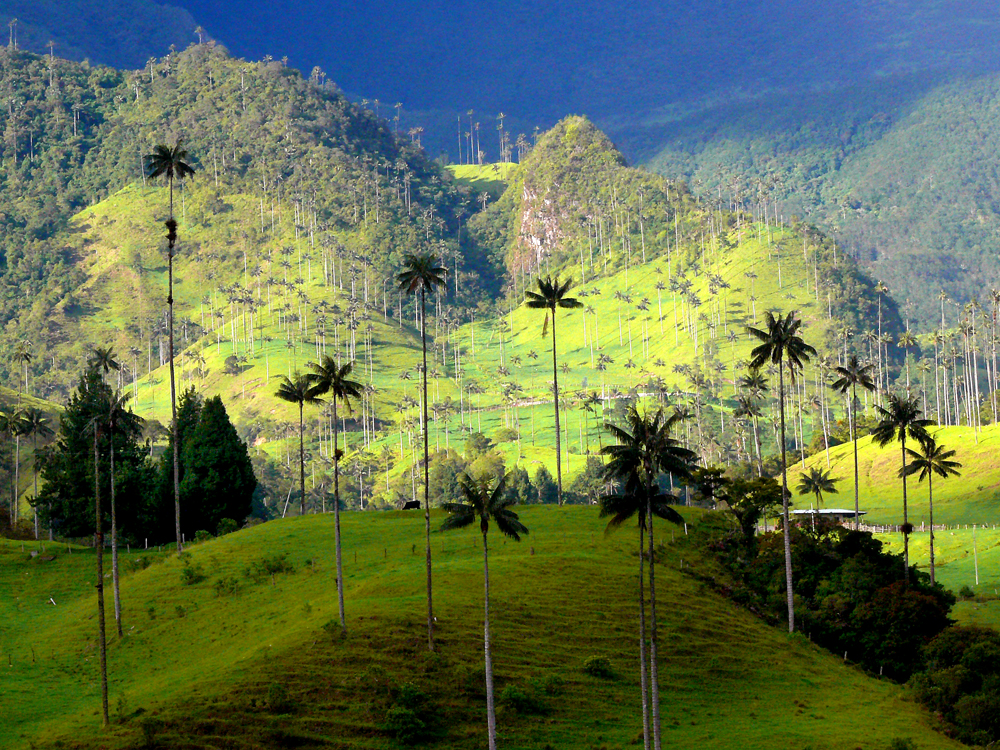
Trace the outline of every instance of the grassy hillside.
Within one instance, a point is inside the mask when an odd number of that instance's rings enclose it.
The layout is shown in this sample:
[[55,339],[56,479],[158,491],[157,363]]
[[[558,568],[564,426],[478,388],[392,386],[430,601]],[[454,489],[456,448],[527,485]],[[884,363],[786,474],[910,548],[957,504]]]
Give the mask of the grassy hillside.
[[[447,294],[432,302],[429,322],[433,450],[461,447],[467,430],[481,430],[499,443],[509,465],[555,467],[551,409],[551,345],[541,317],[521,306],[524,291],[541,272],[571,275],[584,308],[560,313],[558,323],[567,483],[600,444],[599,425],[629,394],[662,395],[692,408],[684,439],[715,461],[746,453],[746,425],[735,431],[733,387],[752,346],[744,326],[762,323],[765,309],[798,310],[805,323],[804,334],[826,356],[840,350],[837,334],[844,326],[870,327],[876,311],[871,283],[830,241],[805,226],[789,227],[766,218],[712,210],[677,185],[624,165],[624,159],[590,122],[572,117],[540,139],[501,197],[472,219],[455,252],[446,256]],[[386,229],[341,205],[356,221],[313,229],[298,202],[277,194],[265,202],[241,179],[219,184],[205,175],[185,186],[176,203],[182,243],[175,269],[179,385],[208,395],[220,393],[245,438],[280,464],[286,484],[272,484],[271,494],[284,497],[291,482],[298,410],[273,398],[277,375],[289,375],[324,353],[356,360],[356,377],[371,388],[347,423],[349,452],[345,481],[383,506],[414,490],[409,477],[418,452],[419,336],[411,301],[395,291],[396,258],[415,229],[390,196]],[[141,416],[169,421],[164,308],[166,269],[156,230],[167,197],[165,188],[133,184],[74,216],[62,235],[79,282],[50,304],[38,304],[20,325],[49,327],[63,367],[45,374],[52,386],[70,387],[91,346],[114,344]],[[309,409],[309,488],[321,486],[329,472],[326,410]],[[885,330],[900,326],[892,303],[882,305]],[[334,186],[328,200],[362,202]],[[485,285],[508,283],[505,296],[490,296]],[[472,268],[506,270],[491,282]]]
[[[961,476],[934,480],[934,516],[936,524],[992,524],[1000,522],[996,499],[1000,491],[1000,468],[996,464],[995,458],[1000,440],[1000,426],[990,425],[981,429],[977,440],[972,429],[964,427],[931,428],[939,443],[958,452],[954,459],[962,463]],[[902,486],[897,474],[901,460],[898,443],[880,449],[867,437],[859,440],[860,506],[867,511],[866,521],[882,524],[902,524]],[[853,447],[849,443],[830,449],[830,470],[838,482],[838,494],[825,496],[825,507],[853,507]],[[917,526],[928,521],[927,484],[908,478],[909,521]],[[815,466],[827,471],[826,453],[822,452],[806,459],[805,469]],[[795,487],[802,470],[802,463],[796,463],[789,471],[789,485]],[[808,507],[813,496],[795,498],[798,507]]]
[[[48,546],[43,555],[30,559],[35,544],[0,546],[0,577],[8,594],[0,602],[0,644],[10,663],[5,673],[5,721],[0,724],[0,743],[5,747],[125,748],[141,746],[141,723],[152,718],[159,742],[178,747],[312,747],[389,748],[398,746],[381,731],[387,705],[380,698],[386,682],[413,682],[443,721],[439,747],[482,747],[484,705],[464,689],[462,675],[481,664],[482,553],[474,533],[434,533],[435,598],[440,650],[433,658],[425,653],[420,515],[349,513],[344,518],[346,592],[349,635],[343,642],[322,629],[336,614],[331,518],[325,515],[273,522],[190,548],[186,560],[208,575],[202,584],[181,585],[181,564],[173,555],[145,552],[128,555],[123,586],[126,637],[109,648],[111,711],[125,718],[104,735],[99,730],[91,551]],[[660,572],[662,722],[672,748],[749,747],[886,748],[893,738],[910,737],[921,749],[958,747],[930,729],[931,721],[895,685],[869,678],[799,638],[790,638],[723,600],[679,568],[697,572],[708,566],[679,529],[660,531],[666,544]],[[491,560],[494,624],[494,657],[500,688],[547,681],[554,694],[540,693],[548,711],[539,717],[501,710],[500,731],[504,746],[526,748],[631,747],[642,735],[634,652],[634,536],[625,530],[606,538],[594,508],[532,507],[521,516],[532,532],[521,544],[494,542]],[[609,657],[617,677],[609,682],[588,677],[581,666],[591,655]],[[284,554],[296,572],[248,578],[243,571],[262,571],[261,559]],[[217,591],[216,582],[232,576],[238,592]],[[288,696],[279,702],[278,682],[287,686]]]

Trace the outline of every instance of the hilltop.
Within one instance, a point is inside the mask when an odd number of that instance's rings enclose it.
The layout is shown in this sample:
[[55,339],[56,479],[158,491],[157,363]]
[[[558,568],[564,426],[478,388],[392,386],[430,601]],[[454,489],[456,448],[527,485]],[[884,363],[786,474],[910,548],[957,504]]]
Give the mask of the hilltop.
[[[345,641],[323,629],[337,611],[328,515],[276,521],[189,548],[184,564],[173,555],[137,551],[126,556],[122,588],[127,636],[109,646],[110,693],[115,722],[109,734],[99,734],[94,709],[99,701],[93,645],[92,553],[49,546],[55,560],[32,559],[15,544],[0,542],[0,576],[13,596],[1,601],[0,636],[11,662],[5,678],[9,712],[0,729],[0,743],[9,748],[61,744],[67,748],[123,748],[141,745],[143,725],[161,742],[203,747],[233,746],[397,747],[384,728],[390,687],[408,682],[425,697],[424,718],[440,717],[440,747],[481,748],[483,712],[473,677],[481,666],[482,556],[474,533],[434,534],[435,597],[441,651],[428,656],[422,634],[422,557],[410,552],[424,522],[418,514],[346,514],[344,521],[348,637]],[[895,738],[912,738],[922,749],[959,747],[931,729],[931,720],[894,684],[868,677],[800,637],[790,638],[706,588],[697,575],[712,568],[681,530],[659,530],[665,545],[658,576],[661,606],[661,682],[665,730],[674,748],[800,747],[884,749]],[[505,743],[528,750],[549,747],[630,747],[641,733],[634,651],[634,535],[625,529],[607,538],[594,508],[523,508],[530,535],[520,544],[497,542],[491,557],[495,664],[500,687],[534,695],[540,714],[502,702],[499,728]],[[608,681],[586,675],[581,666],[590,655],[609,658],[616,677]],[[189,586],[180,583],[183,565],[202,570],[207,580]],[[294,571],[264,574],[265,560],[281,560]],[[690,512],[691,534],[698,533],[700,513]]]

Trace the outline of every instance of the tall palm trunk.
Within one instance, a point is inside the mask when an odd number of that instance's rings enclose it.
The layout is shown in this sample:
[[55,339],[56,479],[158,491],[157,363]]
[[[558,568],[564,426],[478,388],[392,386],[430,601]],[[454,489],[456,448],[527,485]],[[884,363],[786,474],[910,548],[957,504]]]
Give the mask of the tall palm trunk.
[[853,446],[854,472],[855,508],[855,530],[858,530],[860,521],[859,498],[859,477],[858,454],[856,415],[856,384],[853,384],[850,408],[851,430]]
[[170,227],[168,245],[168,353],[172,424],[173,450],[173,477],[175,508],[175,529],[177,550],[179,555],[182,551],[182,541],[180,521],[180,460],[179,427],[177,416],[176,382],[174,362],[173,262],[176,234],[176,228],[173,222],[173,177],[169,181],[169,221]]
[[303,414],[304,408],[304,402],[300,401],[299,406],[300,413],[299,420],[300,450],[300,516],[305,515],[306,495],[304,487],[304,418]]
[[109,720],[106,638],[104,595],[103,549],[104,545],[100,495],[98,432],[95,424],[94,431],[94,462],[95,484],[95,536],[97,581],[96,585],[98,612],[98,634],[103,726],[108,727]]
[[490,622],[489,575],[488,566],[488,550],[487,535],[483,532],[484,568],[484,647],[488,721],[489,750],[496,750],[496,729],[493,675],[491,651]]
[[116,518],[115,473],[115,455],[113,443],[113,431],[109,434],[110,454],[110,493],[112,552],[112,571],[114,608],[118,638],[123,638],[121,610],[119,576],[117,525]]
[[346,626],[343,586],[342,552],[340,522],[339,477],[339,465],[338,446],[339,428],[337,422],[337,399],[334,395],[333,404],[334,442],[334,505],[335,527],[335,543],[336,553],[338,598],[340,622],[343,634],[346,636],[347,631]]
[[934,530],[932,485],[933,477],[933,469],[928,474],[929,508],[930,535],[929,539],[930,569],[931,586],[933,587],[936,583],[935,572]]
[[425,518],[426,556],[427,619],[428,637],[429,650],[434,651],[434,638],[432,592],[432,565],[430,536],[429,495],[429,442],[427,366],[426,307],[426,290],[421,287],[421,327],[423,367],[423,402],[422,406],[424,441],[424,496]]
[[[907,486],[906,477],[904,473],[902,478],[903,496],[903,518],[904,540],[904,582],[908,585],[909,565],[908,550],[909,534],[908,519]],[[901,441],[902,466],[906,467],[905,431]]]
[[783,369],[779,366],[779,403],[782,469],[782,513],[785,561],[786,587],[786,598],[788,613],[788,629],[791,634],[795,629],[791,549],[786,456],[785,394],[783,374]]
[[653,518],[650,486],[647,491],[648,537],[650,594],[650,685],[651,717],[653,733],[653,744],[654,750],[661,750],[661,729],[659,707],[658,665],[657,648],[657,625],[656,602],[654,545]]
[[640,621],[639,625],[640,645],[641,696],[642,700],[644,750],[650,750],[650,717],[649,694],[649,674],[647,661],[646,638],[646,620],[644,582],[644,560],[645,556],[644,539],[644,523],[640,523],[639,532],[639,601]]
[[556,452],[557,474],[557,483],[558,505],[562,506],[563,502],[561,471],[561,452],[560,429],[559,399],[556,340],[556,309],[553,304],[552,311],[552,332],[553,382],[555,421]]

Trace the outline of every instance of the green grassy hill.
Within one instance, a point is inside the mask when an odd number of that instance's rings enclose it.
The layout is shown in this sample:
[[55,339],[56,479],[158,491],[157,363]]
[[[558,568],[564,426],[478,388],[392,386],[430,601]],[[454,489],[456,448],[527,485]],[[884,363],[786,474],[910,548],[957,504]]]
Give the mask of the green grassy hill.
[[[411,682],[428,697],[428,711],[441,717],[440,747],[475,748],[483,746],[484,704],[463,687],[465,674],[481,665],[482,552],[475,533],[433,534],[439,652],[427,655],[420,514],[348,514],[344,518],[346,597],[350,636],[344,641],[322,627],[337,615],[331,518],[316,516],[272,522],[191,547],[185,559],[207,575],[203,583],[181,585],[181,562],[168,553],[135,552],[125,556],[123,587],[125,638],[111,641],[109,649],[111,712],[121,717],[106,734],[100,731],[91,550],[48,545],[38,558],[27,554],[38,544],[1,543],[0,647],[7,658],[0,740],[3,747],[140,748],[142,723],[151,720],[160,744],[189,748],[339,747],[388,748],[399,746],[383,732],[386,683]],[[678,748],[887,748],[893,738],[911,738],[920,749],[959,747],[931,729],[931,717],[921,712],[898,685],[871,679],[800,637],[790,638],[708,590],[691,572],[710,572],[710,566],[680,529],[659,529],[666,548],[658,574],[661,621],[661,692],[666,743]],[[494,624],[494,657],[500,689],[549,684],[544,715],[525,715],[501,708],[499,727],[504,746],[528,749],[598,747],[621,750],[641,741],[638,680],[635,674],[634,536],[625,530],[607,538],[593,507],[531,507],[522,512],[531,533],[521,544],[494,542],[491,560]],[[583,661],[593,655],[610,658],[616,679],[600,681],[582,672]],[[286,554],[295,572],[246,577],[263,570],[262,559]],[[215,584],[232,576],[238,593],[226,593]],[[692,511],[693,535],[701,529]]]
[[[963,464],[960,476],[934,480],[934,516],[936,524],[992,524],[1000,522],[996,499],[1000,491],[1000,468],[996,464],[995,458],[1000,440],[1000,427],[989,425],[981,429],[977,439],[972,429],[965,427],[931,428],[939,443],[958,452],[954,459]],[[859,492],[861,509],[868,511],[865,521],[880,524],[902,524],[902,486],[897,474],[901,460],[898,443],[882,449],[872,443],[870,437],[859,439]],[[838,494],[825,496],[825,507],[853,507],[853,447],[848,443],[831,448],[829,469],[838,481]],[[927,485],[908,478],[909,520],[917,526],[928,522]],[[821,452],[805,460],[806,469],[815,466],[827,471],[826,452]],[[802,463],[797,463],[789,470],[789,483],[794,489],[802,470]],[[808,508],[813,496],[796,496],[796,507]]]

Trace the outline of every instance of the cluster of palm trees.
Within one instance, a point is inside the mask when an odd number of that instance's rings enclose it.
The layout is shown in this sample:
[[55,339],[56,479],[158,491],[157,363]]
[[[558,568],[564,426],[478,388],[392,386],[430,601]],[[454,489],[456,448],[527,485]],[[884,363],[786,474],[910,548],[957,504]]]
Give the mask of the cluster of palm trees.
[[[879,420],[872,432],[873,442],[883,447],[898,441],[901,453],[900,477],[902,481],[903,522],[900,527],[904,541],[904,582],[909,578],[909,536],[913,529],[908,516],[907,477],[916,474],[928,481],[930,522],[931,578],[934,583],[933,520],[932,478],[935,474],[942,478],[957,474],[961,465],[951,458],[956,454],[939,445],[928,429],[932,421],[923,417],[918,398],[889,392],[876,407]],[[751,353],[747,382],[756,381],[762,367],[769,362],[777,366],[779,378],[778,407],[780,417],[782,490],[782,519],[784,535],[785,575],[789,633],[795,629],[787,470],[785,411],[784,364],[793,385],[804,364],[817,352],[799,336],[801,322],[792,311],[784,316],[767,311],[765,315],[766,329],[748,327],[747,331],[761,342]],[[832,386],[841,393],[850,393],[849,414],[854,454],[855,526],[859,523],[859,483],[856,418],[857,388],[869,391],[876,390],[870,375],[872,364],[862,364],[852,355],[844,365],[836,368],[839,378]],[[815,469],[803,477],[798,490],[816,494],[819,503],[823,492],[835,491],[828,474]],[[907,441],[918,444],[919,451],[907,447]]]

